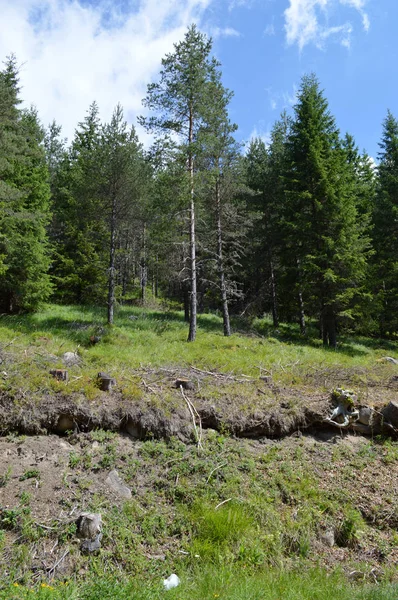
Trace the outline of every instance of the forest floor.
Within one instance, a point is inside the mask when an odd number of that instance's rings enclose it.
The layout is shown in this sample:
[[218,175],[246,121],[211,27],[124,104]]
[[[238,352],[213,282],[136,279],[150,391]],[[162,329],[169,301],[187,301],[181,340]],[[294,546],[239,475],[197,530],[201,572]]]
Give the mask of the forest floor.
[[[0,318],[0,545],[1,551],[0,598],[131,598],[234,599],[398,598],[398,443],[394,432],[363,436],[360,432],[331,426],[327,421],[333,411],[332,390],[339,387],[355,391],[357,407],[366,406],[378,413],[391,401],[396,401],[398,366],[386,358],[398,357],[398,343],[345,337],[336,352],[322,348],[315,336],[302,340],[292,325],[273,330],[267,320],[235,324],[236,333],[224,339],[220,319],[214,315],[200,316],[197,343],[186,344],[186,327],[180,313],[127,307],[120,309],[113,329],[104,328],[101,310],[51,306],[36,315]],[[82,512],[102,515],[100,547],[87,553],[78,534]],[[98,372],[107,372],[116,381],[112,391],[100,391]],[[176,589],[165,592],[161,581],[175,571],[182,581]],[[68,370],[68,381],[60,381],[48,372],[55,369]]]

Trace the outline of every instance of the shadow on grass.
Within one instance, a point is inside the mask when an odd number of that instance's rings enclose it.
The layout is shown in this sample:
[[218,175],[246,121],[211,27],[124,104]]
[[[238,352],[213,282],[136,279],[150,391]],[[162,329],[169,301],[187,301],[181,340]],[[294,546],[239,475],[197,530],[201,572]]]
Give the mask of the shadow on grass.
[[[18,331],[30,335],[39,332],[65,337],[74,343],[86,346],[90,344],[90,336],[100,334],[106,336],[108,329],[106,323],[106,308],[89,306],[72,306],[50,305],[43,312],[21,315],[0,315],[0,325],[14,332]],[[278,329],[274,328],[271,321],[265,318],[251,320],[232,316],[231,323],[233,331],[242,335],[276,339],[283,343],[320,349],[328,352],[339,353],[352,357],[364,356],[371,350],[384,350],[388,353],[398,353],[398,342],[375,338],[364,337],[340,336],[337,349],[323,346],[315,323],[309,323],[306,336],[301,336],[298,324],[281,323]],[[185,321],[183,311],[166,311],[126,306],[117,308],[114,325],[132,333],[145,329],[160,334],[184,327],[188,330],[188,325]],[[205,332],[222,334],[223,330],[222,318],[214,313],[198,314],[198,328]]]

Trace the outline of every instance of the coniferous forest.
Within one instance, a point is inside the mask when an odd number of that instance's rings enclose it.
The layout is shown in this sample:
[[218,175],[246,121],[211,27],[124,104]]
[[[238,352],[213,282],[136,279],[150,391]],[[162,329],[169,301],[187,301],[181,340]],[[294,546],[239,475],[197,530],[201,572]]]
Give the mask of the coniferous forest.
[[377,168],[367,154],[360,151],[350,133],[340,133],[321,85],[313,73],[303,77],[292,114],[283,113],[273,127],[270,144],[255,138],[244,148],[233,137],[238,127],[230,120],[228,111],[232,92],[223,86],[221,66],[212,55],[212,41],[192,25],[171,53],[164,57],[157,80],[148,86],[139,123],[154,136],[151,149],[143,149],[134,127],[127,126],[121,105],[116,105],[110,123],[102,123],[95,100],[77,125],[73,139],[67,143],[57,122],[44,129],[35,109],[22,109],[17,57],[8,57],[0,74],[0,303],[3,314],[34,310],[44,302],[108,306],[108,324],[112,324],[116,305],[159,297],[184,307],[189,341],[195,341],[197,312],[217,311],[222,315],[225,336],[231,333],[230,316],[271,314],[275,328],[281,322],[297,322],[304,336],[309,322],[316,322],[324,344],[335,347],[339,333],[344,331],[386,337],[394,336],[398,329],[398,120],[388,111],[382,126]]

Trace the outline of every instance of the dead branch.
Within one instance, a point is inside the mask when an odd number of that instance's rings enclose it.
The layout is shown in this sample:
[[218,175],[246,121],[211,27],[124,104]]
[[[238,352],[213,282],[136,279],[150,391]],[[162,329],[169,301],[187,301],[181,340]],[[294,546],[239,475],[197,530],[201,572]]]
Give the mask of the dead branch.
[[222,468],[228,464],[229,463],[225,462],[221,464],[216,466],[210,473],[206,481],[206,483],[210,483],[209,482],[213,474],[214,473],[218,470]]
[[[183,397],[187,405],[192,418],[193,425],[196,438],[197,442],[198,449],[203,450],[202,441],[202,434],[203,434],[201,418],[195,407],[189,398],[185,394],[182,385],[180,385],[180,390]],[[196,424],[196,418],[198,418],[199,424],[199,433],[198,428]]]
[[232,498],[229,498],[225,500],[218,504],[215,508],[215,510],[216,510],[223,505],[232,500]]

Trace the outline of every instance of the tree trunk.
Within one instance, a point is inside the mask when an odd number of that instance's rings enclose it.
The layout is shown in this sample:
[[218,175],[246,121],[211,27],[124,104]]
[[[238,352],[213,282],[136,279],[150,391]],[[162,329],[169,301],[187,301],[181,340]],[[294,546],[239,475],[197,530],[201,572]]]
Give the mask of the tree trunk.
[[195,213],[194,190],[194,168],[192,152],[193,134],[193,114],[192,107],[190,107],[189,126],[189,142],[190,146],[189,151],[189,157],[188,166],[190,177],[190,261],[191,265],[190,280],[191,284],[190,295],[190,320],[188,340],[186,341],[195,341],[196,337],[197,323],[197,291],[196,268],[196,250],[195,227]]
[[298,257],[296,260],[297,265],[298,281],[298,293],[299,315],[300,332],[304,337],[306,334],[306,330],[305,313],[303,297],[301,283],[301,273],[300,260]]
[[269,257],[269,262],[271,278],[271,288],[272,304],[272,308],[273,324],[274,328],[278,328],[279,326],[278,306],[276,288],[276,282],[275,277],[274,266],[271,251]]
[[147,281],[147,275],[146,252],[146,225],[144,222],[143,227],[143,239],[140,269],[141,271],[140,275],[141,297],[142,304],[144,304],[146,299],[146,294],[145,296]]
[[114,321],[115,290],[115,261],[116,239],[116,195],[113,193],[112,205],[111,220],[110,243],[109,266],[108,293],[108,317],[107,321],[109,325],[112,325]]
[[323,345],[328,347],[336,348],[337,344],[336,325],[336,318],[334,312],[331,307],[325,307],[322,312],[322,317],[321,315],[322,323],[322,329]]
[[218,267],[220,286],[222,306],[223,322],[224,336],[230,336],[231,334],[230,321],[229,314],[227,293],[225,281],[225,275],[223,257],[222,232],[221,211],[220,185],[219,176],[217,173],[216,188],[216,200],[217,222],[217,257]]

